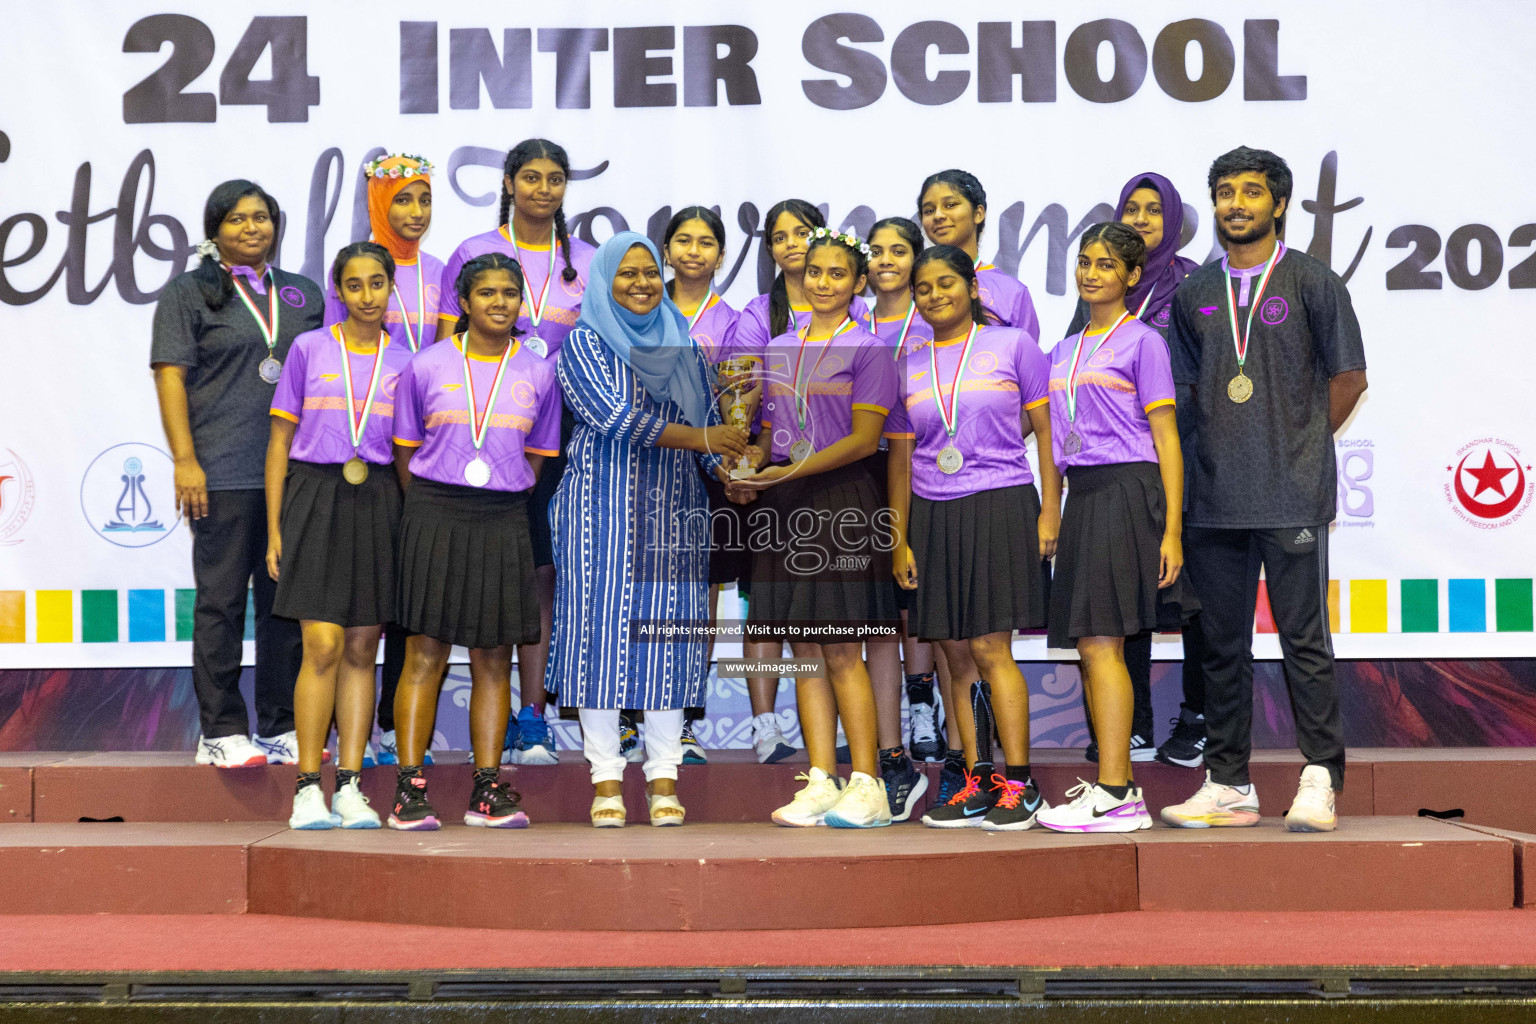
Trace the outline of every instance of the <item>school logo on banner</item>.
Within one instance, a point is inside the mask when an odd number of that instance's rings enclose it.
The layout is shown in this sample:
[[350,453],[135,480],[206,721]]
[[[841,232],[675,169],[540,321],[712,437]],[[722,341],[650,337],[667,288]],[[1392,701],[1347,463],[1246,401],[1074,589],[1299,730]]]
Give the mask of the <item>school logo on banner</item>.
[[127,442],[108,448],[94,459],[83,476],[80,495],[82,512],[93,530],[106,540],[120,547],[139,548],[156,544],[174,531],[180,520],[175,504],[174,465],[168,453],[150,444]]
[[1444,494],[1454,513],[1466,523],[1481,529],[1501,528],[1519,520],[1530,506],[1536,485],[1532,480],[1532,466],[1520,448],[1500,438],[1480,438],[1463,446],[1445,468],[1447,479],[1444,484]]
[[35,484],[29,467],[11,448],[0,448],[0,546],[11,546],[19,543],[24,539],[18,535],[32,512],[36,499]]

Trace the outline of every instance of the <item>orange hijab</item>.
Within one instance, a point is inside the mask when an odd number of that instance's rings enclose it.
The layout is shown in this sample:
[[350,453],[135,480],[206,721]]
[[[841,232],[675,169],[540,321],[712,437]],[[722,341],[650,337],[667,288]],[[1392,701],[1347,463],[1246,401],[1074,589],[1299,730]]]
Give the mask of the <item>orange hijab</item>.
[[363,170],[368,179],[367,194],[369,216],[373,240],[384,246],[397,262],[414,262],[418,256],[420,242],[406,241],[389,224],[388,212],[397,193],[407,186],[419,181],[427,181],[430,189],[432,165],[421,156],[389,155],[366,164]]

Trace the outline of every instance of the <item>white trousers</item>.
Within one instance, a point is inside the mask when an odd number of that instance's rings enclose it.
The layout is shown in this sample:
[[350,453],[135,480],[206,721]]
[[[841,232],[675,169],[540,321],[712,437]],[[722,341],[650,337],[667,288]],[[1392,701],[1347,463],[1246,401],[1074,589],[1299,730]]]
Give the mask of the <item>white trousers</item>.
[[[580,709],[579,715],[583,736],[584,755],[591,765],[592,783],[621,780],[627,762],[620,750],[619,709]],[[684,710],[645,710],[642,727],[647,758],[644,764],[644,774],[647,782],[660,778],[675,780],[683,757],[681,737],[684,725]]]

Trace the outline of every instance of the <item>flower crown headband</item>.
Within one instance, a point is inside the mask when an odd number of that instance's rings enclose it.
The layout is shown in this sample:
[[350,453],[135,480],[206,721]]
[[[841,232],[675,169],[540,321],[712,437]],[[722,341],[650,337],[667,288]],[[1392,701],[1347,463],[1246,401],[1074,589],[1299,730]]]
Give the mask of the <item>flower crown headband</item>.
[[[405,154],[389,154],[363,164],[364,177],[375,178],[410,178],[418,176],[429,176],[433,171],[433,165],[422,156]],[[417,164],[416,168],[395,166],[386,169],[383,165],[393,160],[404,160],[413,161]]]
[[867,258],[871,256],[871,250],[869,245],[851,233],[840,233],[825,227],[817,227],[812,233],[812,239],[828,239],[843,245],[860,253]]

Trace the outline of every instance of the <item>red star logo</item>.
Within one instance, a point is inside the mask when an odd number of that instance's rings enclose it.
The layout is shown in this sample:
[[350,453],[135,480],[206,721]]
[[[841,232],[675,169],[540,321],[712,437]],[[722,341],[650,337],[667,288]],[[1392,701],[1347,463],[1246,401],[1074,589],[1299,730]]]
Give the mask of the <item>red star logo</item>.
[[1502,498],[1508,496],[1502,485],[1502,479],[1511,473],[1515,472],[1515,468],[1500,469],[1493,462],[1491,450],[1485,452],[1484,464],[1479,468],[1465,467],[1465,471],[1476,479],[1478,483],[1472,497],[1477,498],[1486,490],[1493,490]]

